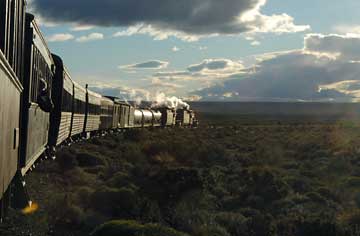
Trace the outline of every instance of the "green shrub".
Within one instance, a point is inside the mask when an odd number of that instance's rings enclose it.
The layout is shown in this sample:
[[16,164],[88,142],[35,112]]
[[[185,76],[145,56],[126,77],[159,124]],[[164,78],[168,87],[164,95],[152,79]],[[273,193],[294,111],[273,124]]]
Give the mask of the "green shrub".
[[248,218],[244,217],[242,214],[229,212],[224,212],[216,214],[215,219],[217,223],[223,227],[232,235],[248,235],[250,234],[248,226]]
[[226,230],[226,229],[220,226],[216,225],[204,225],[206,226],[202,226],[195,230],[193,235],[196,236],[231,236]]
[[101,157],[97,155],[88,153],[86,152],[81,152],[76,155],[77,163],[78,161],[79,166],[84,167],[92,167],[102,165],[106,165],[106,159],[105,157]]
[[348,177],[346,180],[346,184],[348,187],[355,188],[359,188],[360,186],[360,177],[350,176],[352,177]]
[[58,165],[62,171],[66,171],[74,168],[79,165],[78,164],[75,154],[70,152],[69,149],[65,149],[57,154],[56,163],[57,161]]
[[137,209],[137,194],[132,189],[124,188],[116,188],[102,187],[94,192],[90,197],[91,207],[99,211],[108,216],[135,216]]
[[95,236],[186,236],[186,234],[177,231],[171,228],[166,227],[156,224],[147,224],[143,225],[135,221],[117,220],[119,221],[111,221],[100,226],[90,235]]

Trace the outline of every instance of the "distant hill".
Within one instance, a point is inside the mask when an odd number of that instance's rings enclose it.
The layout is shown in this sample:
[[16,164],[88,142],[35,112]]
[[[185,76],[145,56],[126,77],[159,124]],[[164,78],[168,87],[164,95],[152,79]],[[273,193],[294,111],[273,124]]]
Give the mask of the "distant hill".
[[360,118],[360,103],[300,103],[266,102],[192,102],[191,105],[192,109],[202,113],[237,115],[256,115],[279,116],[317,116],[321,117],[346,118]]

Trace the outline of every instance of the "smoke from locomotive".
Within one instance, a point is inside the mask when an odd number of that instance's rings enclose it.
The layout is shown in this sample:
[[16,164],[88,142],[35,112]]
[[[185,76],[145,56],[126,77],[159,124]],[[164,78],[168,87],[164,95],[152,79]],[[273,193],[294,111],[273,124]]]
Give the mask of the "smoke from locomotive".
[[190,105],[189,104],[174,96],[172,97],[168,97],[163,93],[158,93],[156,96],[155,100],[151,107],[154,108],[159,108],[166,107],[166,108],[178,110],[181,109],[189,110],[190,109]]

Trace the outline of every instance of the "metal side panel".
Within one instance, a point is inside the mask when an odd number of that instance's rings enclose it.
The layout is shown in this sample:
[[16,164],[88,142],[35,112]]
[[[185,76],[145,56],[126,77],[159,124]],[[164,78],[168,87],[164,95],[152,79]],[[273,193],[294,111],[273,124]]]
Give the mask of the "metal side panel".
[[88,117],[86,127],[86,132],[94,131],[99,130],[100,124],[100,115],[88,115]]
[[17,172],[18,156],[19,124],[20,110],[20,95],[22,88],[20,84],[11,70],[2,53],[0,51],[0,200]]
[[73,124],[71,134],[71,136],[77,135],[82,133],[84,128],[85,116],[84,114],[74,114],[73,119]]
[[70,132],[71,120],[72,114],[68,112],[62,112],[61,115],[61,119],[60,123],[59,132],[57,139],[57,145],[61,144],[64,141],[70,136]]
[[38,158],[44,151],[47,145],[48,141],[48,137],[50,122],[49,113],[43,112],[37,104],[32,104],[29,110],[28,131],[27,140],[26,161],[26,165],[28,165],[35,162]]

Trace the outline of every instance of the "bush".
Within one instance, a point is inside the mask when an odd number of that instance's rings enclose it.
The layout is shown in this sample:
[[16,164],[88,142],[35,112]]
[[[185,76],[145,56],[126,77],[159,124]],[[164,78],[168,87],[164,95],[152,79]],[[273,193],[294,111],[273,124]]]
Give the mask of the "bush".
[[101,165],[106,165],[107,162],[106,161],[105,157],[100,157],[96,155],[85,152],[81,152],[76,155],[77,163],[78,161],[79,166],[84,167],[93,167]]
[[194,236],[227,236],[231,236],[225,229],[220,226],[216,225],[205,225],[207,226],[202,226],[194,231]]
[[124,216],[131,217],[135,215],[137,211],[137,194],[132,189],[124,188],[116,188],[102,187],[94,192],[90,197],[91,207],[101,212],[106,215],[111,217],[116,216]]
[[60,152],[57,156],[56,162],[58,163],[59,167],[63,172],[74,168],[79,165],[78,164],[75,154],[70,152],[69,149],[65,149],[64,151]]
[[244,217],[242,214],[236,213],[226,212],[222,212],[224,213],[218,213],[215,217],[216,222],[223,227],[232,235],[248,235],[250,234],[248,226],[248,218]]
[[143,225],[135,221],[117,220],[119,221],[111,221],[100,226],[90,235],[95,236],[186,236],[186,234],[177,231],[171,228],[166,227],[156,224],[147,224]]

